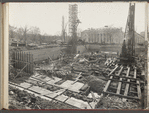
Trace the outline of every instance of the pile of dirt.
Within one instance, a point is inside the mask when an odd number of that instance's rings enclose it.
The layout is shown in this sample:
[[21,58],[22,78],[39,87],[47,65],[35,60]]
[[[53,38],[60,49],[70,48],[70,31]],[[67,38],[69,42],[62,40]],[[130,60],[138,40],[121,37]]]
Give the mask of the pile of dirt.
[[86,78],[87,82],[90,87],[92,91],[97,92],[99,94],[101,94],[106,83],[107,82],[103,80],[98,78],[99,77],[93,76],[95,75],[91,75],[87,77]]
[[106,96],[108,97],[103,97],[103,98],[98,105],[98,108],[105,109],[142,109],[138,107],[140,107],[138,102],[136,101],[137,102],[133,102],[136,100],[131,101],[133,100],[129,101],[131,100],[124,100],[121,98],[114,96],[110,96],[112,97]]

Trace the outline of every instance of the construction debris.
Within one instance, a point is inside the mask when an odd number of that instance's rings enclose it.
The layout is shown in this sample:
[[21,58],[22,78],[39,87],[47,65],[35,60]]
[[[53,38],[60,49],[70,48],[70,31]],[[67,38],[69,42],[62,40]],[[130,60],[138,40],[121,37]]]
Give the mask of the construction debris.
[[[140,75],[144,76],[143,72],[137,71],[134,73],[138,75],[134,75],[133,67],[130,67],[130,74],[128,77],[128,66],[122,66],[118,64],[118,60],[115,58],[109,58],[105,59],[104,56],[97,54],[78,54],[75,56],[69,56],[62,57],[64,58],[60,60],[53,61],[49,64],[40,64],[36,65],[34,74],[32,75],[29,74],[14,68],[11,65],[10,70],[10,80],[14,79],[16,85],[29,91],[27,92],[23,91],[19,91],[18,89],[10,89],[10,94],[11,98],[16,99],[16,103],[22,103],[20,109],[27,107],[29,109],[74,109],[76,108],[85,109],[137,109],[140,103],[134,103],[136,94],[142,95],[133,87],[141,83],[140,86],[144,83],[141,79]],[[13,106],[18,106],[13,101],[9,102],[12,103],[10,107],[14,110]],[[134,85],[130,87],[130,91],[124,94],[124,97],[122,94],[126,91],[127,87]],[[39,96],[34,96],[33,94],[27,93],[32,92]],[[19,76],[15,77],[15,80],[13,75],[17,75],[19,72]],[[133,99],[129,98],[125,98],[131,96],[135,97]],[[136,69],[138,70],[139,66],[139,63]],[[74,102],[79,104],[73,105]],[[23,80],[22,79],[23,77],[27,77]],[[139,87],[137,87],[139,92],[140,87]],[[136,82],[140,78],[140,82],[138,81]],[[129,86],[126,84],[131,84]],[[42,99],[45,98],[45,100]]]
[[138,102],[129,100],[124,101],[120,98],[115,96],[106,96],[105,98],[104,96],[100,102],[99,104],[98,102],[98,107],[101,109],[141,109],[141,107],[140,107]]

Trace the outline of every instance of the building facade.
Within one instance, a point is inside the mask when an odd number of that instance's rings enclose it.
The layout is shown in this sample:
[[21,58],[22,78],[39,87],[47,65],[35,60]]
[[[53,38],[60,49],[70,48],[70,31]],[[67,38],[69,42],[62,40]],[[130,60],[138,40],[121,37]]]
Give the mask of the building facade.
[[[81,33],[81,40],[82,40],[88,43],[92,43],[107,44],[122,44],[124,39],[124,33],[121,28],[103,28],[99,29],[91,29],[85,30],[82,32]],[[135,33],[135,44],[143,44],[145,40],[144,36],[145,38],[145,36],[144,32],[139,33],[141,34]]]
[[123,42],[124,32],[123,34],[122,29],[114,28],[104,28],[100,29],[90,29],[86,30],[81,33],[81,39],[86,42],[90,43],[94,43],[109,44],[113,44],[111,43],[116,44],[121,44]]

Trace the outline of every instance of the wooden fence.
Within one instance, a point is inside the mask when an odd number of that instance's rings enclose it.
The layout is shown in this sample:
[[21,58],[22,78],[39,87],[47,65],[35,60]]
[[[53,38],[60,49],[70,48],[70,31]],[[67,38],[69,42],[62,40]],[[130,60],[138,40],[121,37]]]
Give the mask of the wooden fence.
[[21,71],[19,72],[24,71],[28,73],[33,73],[33,54],[28,53],[20,51],[21,52],[14,52],[13,57],[14,63],[14,67],[18,69],[21,69]]

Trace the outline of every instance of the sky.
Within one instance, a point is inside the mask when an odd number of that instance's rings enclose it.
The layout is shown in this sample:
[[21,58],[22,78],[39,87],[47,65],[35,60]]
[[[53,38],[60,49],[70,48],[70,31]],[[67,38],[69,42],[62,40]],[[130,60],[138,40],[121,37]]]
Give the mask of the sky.
[[[91,28],[103,28],[104,26],[108,26],[121,28],[124,32],[127,20],[129,7],[129,3],[125,2],[125,3],[120,2],[104,3],[98,3],[100,2],[92,3],[94,2],[88,3],[41,3],[37,2],[39,3],[10,3],[9,6],[9,24],[16,27],[22,27],[26,26],[30,27],[32,26],[36,26],[40,28],[41,34],[54,35],[60,35],[62,30],[62,16],[64,16],[66,28],[67,32],[68,31],[69,11],[69,4],[77,4],[78,6],[78,18],[81,22],[78,27],[79,28],[77,29],[82,31]],[[145,30],[145,3],[138,2],[135,6],[135,30],[139,33]]]

